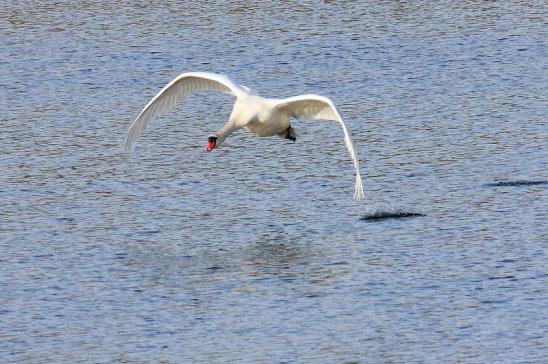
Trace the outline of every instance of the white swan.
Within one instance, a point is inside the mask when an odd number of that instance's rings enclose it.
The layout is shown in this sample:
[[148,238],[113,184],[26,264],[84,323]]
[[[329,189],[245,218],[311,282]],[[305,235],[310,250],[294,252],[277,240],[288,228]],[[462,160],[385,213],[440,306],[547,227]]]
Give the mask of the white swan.
[[297,136],[294,129],[290,124],[289,119],[318,119],[331,120],[340,123],[343,130],[345,143],[354,164],[356,176],[354,197],[359,200],[364,197],[362,182],[359,169],[359,162],[347,129],[335,106],[329,98],[323,96],[308,94],[282,99],[270,99],[261,97],[254,94],[246,87],[237,85],[227,76],[205,72],[190,72],[181,74],[163,88],[144,108],[129,128],[124,143],[125,150],[129,151],[133,150],[139,136],[151,121],[179,103],[183,97],[201,91],[218,91],[230,94],[237,97],[228,122],[217,132],[209,136],[206,151],[210,151],[220,146],[231,133],[240,128],[245,127],[258,136],[278,136],[295,141]]

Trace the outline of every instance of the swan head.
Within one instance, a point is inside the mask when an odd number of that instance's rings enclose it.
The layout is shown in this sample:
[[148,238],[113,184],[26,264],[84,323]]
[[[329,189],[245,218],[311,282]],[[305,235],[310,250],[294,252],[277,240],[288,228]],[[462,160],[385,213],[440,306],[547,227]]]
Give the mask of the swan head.
[[205,149],[207,153],[211,151],[215,148],[217,147],[217,141],[218,137],[214,135],[212,135],[208,137],[208,142]]

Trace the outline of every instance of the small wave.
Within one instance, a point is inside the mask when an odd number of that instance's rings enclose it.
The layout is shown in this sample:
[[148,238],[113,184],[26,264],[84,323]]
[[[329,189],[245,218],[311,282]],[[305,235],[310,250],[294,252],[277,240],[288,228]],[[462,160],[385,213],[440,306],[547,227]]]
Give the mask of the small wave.
[[491,183],[486,184],[486,186],[492,187],[513,186],[526,186],[535,185],[548,184],[548,181],[544,180],[539,180],[535,181],[529,180],[515,180],[513,181],[502,181]]
[[400,208],[389,208],[376,208],[369,211],[364,214],[359,220],[376,220],[389,219],[410,217],[427,216],[421,211],[411,211]]

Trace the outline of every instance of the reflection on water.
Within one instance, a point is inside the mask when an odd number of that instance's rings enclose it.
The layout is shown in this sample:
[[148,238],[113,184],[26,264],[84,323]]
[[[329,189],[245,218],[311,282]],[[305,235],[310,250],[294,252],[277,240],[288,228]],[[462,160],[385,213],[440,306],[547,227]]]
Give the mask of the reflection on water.
[[[546,333],[546,170],[546,11],[543,2],[413,2],[409,1],[227,4],[216,6],[192,2],[162,4],[126,2],[7,2],[0,9],[2,52],[0,67],[0,362],[297,362],[301,363],[542,362],[548,352]],[[206,94],[189,98],[181,106],[152,124],[131,156],[120,151],[125,131],[145,103],[179,72],[199,70],[225,73],[264,96],[277,98],[312,92],[331,97],[339,107],[360,155],[366,200],[352,201],[353,175],[339,125],[324,121],[295,122],[301,135],[294,145],[275,138],[256,138],[241,130],[214,153],[202,153],[207,136],[224,125],[233,102],[229,96]],[[411,214],[425,214],[415,218],[392,218]]]

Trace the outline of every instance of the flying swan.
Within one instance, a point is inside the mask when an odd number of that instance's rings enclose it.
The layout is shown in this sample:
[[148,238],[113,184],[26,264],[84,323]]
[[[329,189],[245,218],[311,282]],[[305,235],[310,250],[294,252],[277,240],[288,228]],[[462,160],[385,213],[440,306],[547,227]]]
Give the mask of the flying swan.
[[184,96],[203,91],[217,91],[227,93],[236,97],[232,112],[226,124],[218,131],[209,136],[205,150],[208,152],[220,146],[229,135],[236,130],[245,127],[257,136],[264,137],[276,135],[289,140],[295,141],[297,136],[289,121],[291,118],[298,119],[321,119],[339,122],[343,130],[345,143],[354,165],[355,171],[355,198],[359,200],[364,196],[358,158],[346,127],[336,107],[330,99],[323,96],[310,94],[281,99],[264,98],[254,94],[246,87],[238,85],[226,76],[207,72],[190,72],[181,74],[163,88],[144,108],[129,128],[124,143],[124,150],[132,151],[140,135],[151,121],[178,104]]

